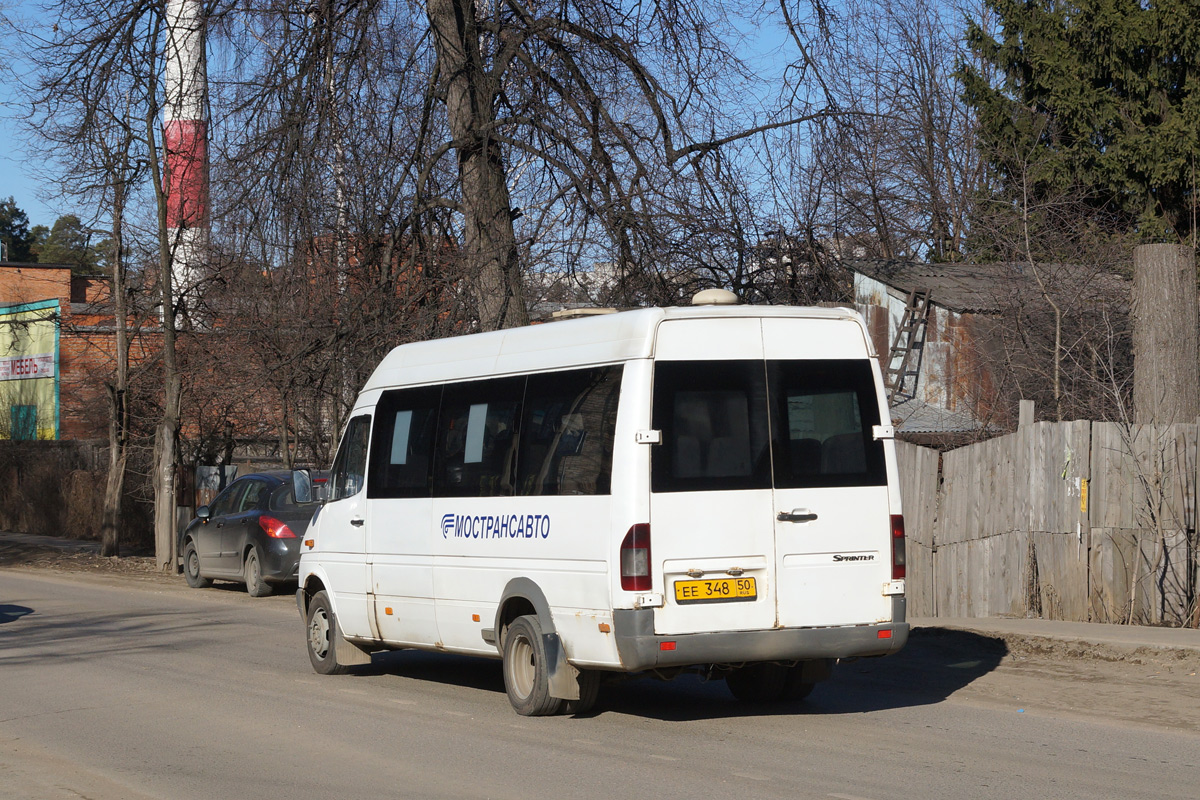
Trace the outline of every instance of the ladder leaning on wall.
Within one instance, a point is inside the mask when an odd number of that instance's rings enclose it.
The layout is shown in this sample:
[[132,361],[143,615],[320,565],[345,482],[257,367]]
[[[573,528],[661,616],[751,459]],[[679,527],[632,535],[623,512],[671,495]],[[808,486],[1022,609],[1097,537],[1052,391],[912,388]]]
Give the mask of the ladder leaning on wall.
[[[894,337],[885,366],[885,385],[887,389],[889,405],[893,405],[897,397],[911,398],[915,395],[917,379],[926,338],[927,325],[930,308],[930,294],[928,290],[914,290],[909,293],[903,317]],[[905,392],[906,379],[912,376],[912,386],[909,392]]]

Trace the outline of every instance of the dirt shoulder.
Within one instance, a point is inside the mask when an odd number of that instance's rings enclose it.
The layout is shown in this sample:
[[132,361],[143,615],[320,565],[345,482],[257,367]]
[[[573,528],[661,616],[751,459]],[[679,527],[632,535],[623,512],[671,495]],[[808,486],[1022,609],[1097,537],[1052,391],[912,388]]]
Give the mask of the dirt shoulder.
[[183,580],[178,575],[160,572],[157,568],[154,556],[103,557],[90,550],[72,549],[15,541],[6,537],[0,537],[0,567],[50,570],[59,572],[84,573],[114,576],[128,576],[143,581],[177,584]]

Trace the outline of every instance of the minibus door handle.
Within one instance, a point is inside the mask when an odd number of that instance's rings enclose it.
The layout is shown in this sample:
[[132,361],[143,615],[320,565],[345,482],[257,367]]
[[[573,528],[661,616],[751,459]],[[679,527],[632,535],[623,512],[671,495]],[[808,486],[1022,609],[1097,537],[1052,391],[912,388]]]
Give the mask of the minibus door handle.
[[353,526],[360,527],[364,525],[365,521],[363,518],[352,518],[349,523]]
[[780,511],[777,517],[778,520],[784,522],[796,522],[800,523],[813,521],[819,518],[817,514],[803,508],[798,508],[788,512]]

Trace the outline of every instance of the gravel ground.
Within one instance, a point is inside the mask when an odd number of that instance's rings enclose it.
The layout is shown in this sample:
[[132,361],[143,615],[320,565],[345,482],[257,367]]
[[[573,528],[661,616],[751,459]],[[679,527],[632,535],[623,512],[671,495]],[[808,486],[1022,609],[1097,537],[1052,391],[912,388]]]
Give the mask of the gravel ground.
[[147,580],[157,580],[169,583],[180,583],[183,579],[176,574],[159,572],[151,555],[135,555],[123,557],[103,557],[89,550],[79,550],[14,541],[6,538],[0,538],[0,567],[45,569],[60,572],[77,572],[132,576]]

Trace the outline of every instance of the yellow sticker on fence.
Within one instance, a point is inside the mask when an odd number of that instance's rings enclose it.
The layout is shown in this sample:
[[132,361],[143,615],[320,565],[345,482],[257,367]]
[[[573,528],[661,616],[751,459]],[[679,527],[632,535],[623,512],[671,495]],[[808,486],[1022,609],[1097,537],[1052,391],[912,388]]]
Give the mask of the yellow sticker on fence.
[[1088,510],[1088,479],[1081,479],[1080,498],[1080,509],[1081,513],[1086,514]]

